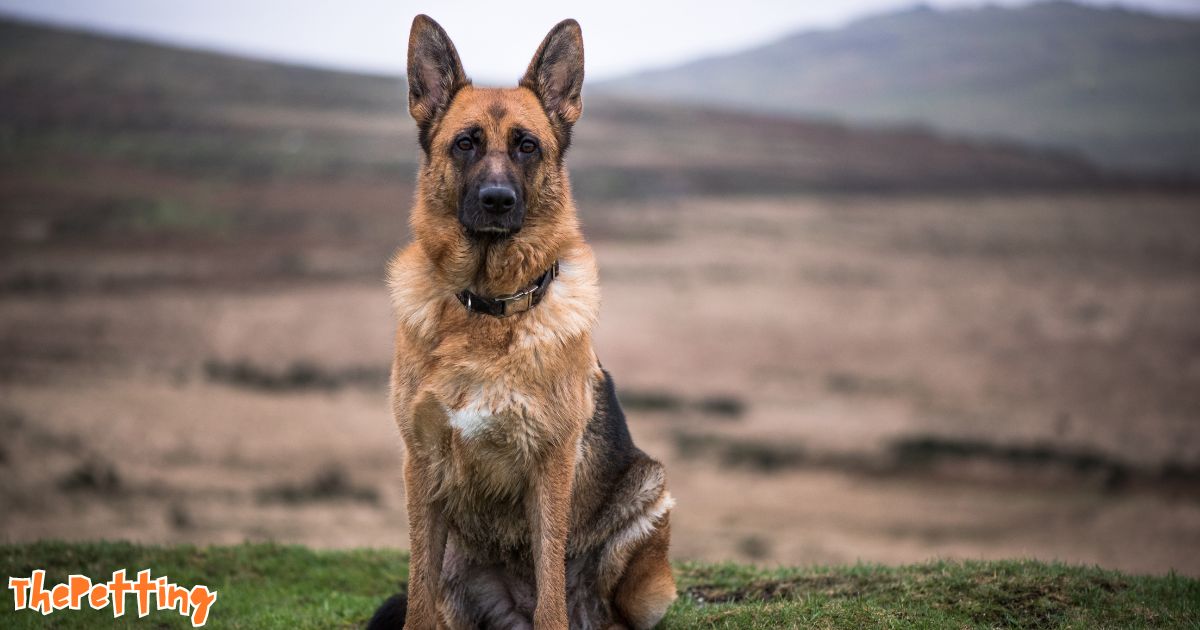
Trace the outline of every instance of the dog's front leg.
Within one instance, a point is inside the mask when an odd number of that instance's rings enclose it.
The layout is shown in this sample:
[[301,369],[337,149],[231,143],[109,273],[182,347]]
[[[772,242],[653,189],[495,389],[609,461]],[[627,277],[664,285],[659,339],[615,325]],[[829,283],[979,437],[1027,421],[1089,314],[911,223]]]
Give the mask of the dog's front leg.
[[570,518],[571,500],[578,436],[560,447],[549,452],[533,482],[528,504],[531,528],[537,593],[533,627],[538,630],[561,629],[568,628],[565,577],[566,549]]
[[405,459],[405,479],[407,506],[410,528],[410,563],[409,567],[408,608],[405,626],[406,630],[433,630],[439,627],[437,610],[440,596],[440,584],[447,534],[445,519],[440,507],[433,501],[429,468],[422,465],[420,458],[411,456]]

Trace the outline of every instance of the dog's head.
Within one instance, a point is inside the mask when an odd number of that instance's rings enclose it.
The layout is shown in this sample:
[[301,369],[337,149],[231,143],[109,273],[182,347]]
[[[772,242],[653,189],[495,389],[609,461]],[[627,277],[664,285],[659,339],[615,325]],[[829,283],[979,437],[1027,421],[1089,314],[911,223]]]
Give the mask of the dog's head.
[[566,216],[572,205],[561,200],[569,193],[562,161],[570,141],[571,128],[582,112],[581,91],[584,73],[583,45],[580,27],[574,20],[565,20],[553,28],[540,45],[517,88],[491,89],[473,87],[464,73],[456,49],[444,30],[426,15],[416,16],[410,35],[408,57],[409,110],[417,124],[420,144],[425,157],[421,178],[421,215],[414,220],[443,229],[456,220],[462,238],[477,240],[499,240],[538,226],[551,229],[556,222],[575,220]]

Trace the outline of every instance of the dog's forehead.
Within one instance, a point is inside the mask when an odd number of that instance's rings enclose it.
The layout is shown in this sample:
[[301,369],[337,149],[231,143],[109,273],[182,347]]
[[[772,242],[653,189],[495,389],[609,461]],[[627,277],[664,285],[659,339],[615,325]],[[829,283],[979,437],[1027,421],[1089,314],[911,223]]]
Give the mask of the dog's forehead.
[[440,127],[441,133],[456,134],[462,130],[473,127],[480,127],[490,136],[502,137],[515,127],[522,128],[547,141],[553,136],[549,121],[536,95],[526,88],[481,88],[466,86],[457,94]]

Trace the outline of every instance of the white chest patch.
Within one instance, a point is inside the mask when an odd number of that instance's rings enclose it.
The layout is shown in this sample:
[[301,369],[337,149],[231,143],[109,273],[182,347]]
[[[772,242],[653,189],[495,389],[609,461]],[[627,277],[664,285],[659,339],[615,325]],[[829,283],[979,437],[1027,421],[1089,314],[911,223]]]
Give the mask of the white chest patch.
[[448,413],[450,425],[460,431],[464,437],[469,438],[474,436],[486,429],[495,414],[493,410],[486,407],[481,399],[476,399],[471,401],[461,409]]
[[501,386],[479,388],[462,407],[456,410],[448,410],[449,423],[454,428],[458,429],[464,438],[470,438],[478,435],[490,427],[501,417],[527,417],[531,410],[530,398],[515,390],[506,390]]

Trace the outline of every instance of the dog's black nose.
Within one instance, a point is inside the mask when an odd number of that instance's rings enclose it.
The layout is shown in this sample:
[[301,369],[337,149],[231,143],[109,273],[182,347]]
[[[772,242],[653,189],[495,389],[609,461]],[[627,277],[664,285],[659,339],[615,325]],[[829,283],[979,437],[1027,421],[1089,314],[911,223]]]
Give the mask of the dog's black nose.
[[506,186],[490,186],[482,188],[479,192],[479,197],[481,205],[486,211],[496,214],[501,214],[510,211],[515,207],[517,199],[515,191]]

